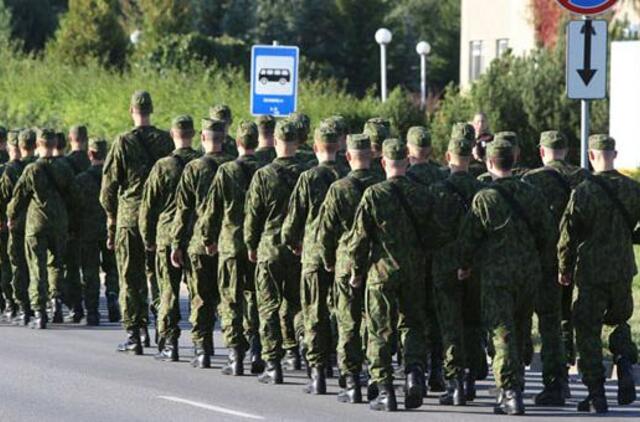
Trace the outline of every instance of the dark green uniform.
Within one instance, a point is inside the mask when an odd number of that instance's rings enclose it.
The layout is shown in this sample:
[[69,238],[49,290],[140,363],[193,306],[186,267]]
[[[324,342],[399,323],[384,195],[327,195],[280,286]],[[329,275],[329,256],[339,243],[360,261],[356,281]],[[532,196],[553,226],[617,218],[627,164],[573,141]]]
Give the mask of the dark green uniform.
[[255,158],[263,165],[270,164],[276,157],[276,152],[274,147],[258,147],[255,152]]

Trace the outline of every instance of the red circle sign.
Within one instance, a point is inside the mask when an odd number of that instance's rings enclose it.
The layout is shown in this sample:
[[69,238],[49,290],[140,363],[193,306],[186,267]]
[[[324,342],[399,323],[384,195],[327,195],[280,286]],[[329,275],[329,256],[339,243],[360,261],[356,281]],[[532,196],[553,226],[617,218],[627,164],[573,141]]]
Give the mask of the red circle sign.
[[603,13],[614,5],[618,0],[556,0],[560,5],[571,12],[578,14],[589,15],[593,15]]

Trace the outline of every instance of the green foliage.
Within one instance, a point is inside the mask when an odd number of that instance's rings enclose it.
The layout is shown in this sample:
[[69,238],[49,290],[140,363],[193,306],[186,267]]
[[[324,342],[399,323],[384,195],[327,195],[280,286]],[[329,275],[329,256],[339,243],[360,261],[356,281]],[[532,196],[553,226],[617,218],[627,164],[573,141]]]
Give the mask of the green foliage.
[[460,94],[457,86],[452,83],[445,88],[444,95],[445,100],[441,102],[438,110],[431,120],[431,127],[433,155],[436,160],[443,160],[446,152],[450,136],[452,124],[468,120],[473,113],[474,108],[470,98]]
[[191,0],[138,0],[137,4],[143,20],[143,28],[146,40],[159,41],[164,37],[173,34],[182,34],[191,32],[194,29],[193,24],[192,8]]
[[0,0],[0,48],[8,48],[11,42],[11,13],[5,4],[4,0]]
[[406,90],[397,86],[389,95],[386,102],[381,105],[380,115],[391,120],[394,129],[392,135],[403,139],[408,129],[412,126],[420,125],[424,126],[426,122],[425,114],[420,110],[419,105],[415,103]]
[[129,42],[128,38],[118,19],[118,5],[117,0],[69,0],[69,12],[64,16],[59,29],[56,33],[55,41],[48,46],[48,53],[56,59],[81,66],[94,59],[103,65],[122,69],[126,63],[127,50]]
[[12,36],[15,41],[19,42],[25,51],[30,52],[36,52],[42,50],[45,46],[45,44],[54,33],[58,23],[57,13],[59,6],[57,1],[45,0],[4,0],[5,5],[9,8],[12,16],[11,24],[12,28]]

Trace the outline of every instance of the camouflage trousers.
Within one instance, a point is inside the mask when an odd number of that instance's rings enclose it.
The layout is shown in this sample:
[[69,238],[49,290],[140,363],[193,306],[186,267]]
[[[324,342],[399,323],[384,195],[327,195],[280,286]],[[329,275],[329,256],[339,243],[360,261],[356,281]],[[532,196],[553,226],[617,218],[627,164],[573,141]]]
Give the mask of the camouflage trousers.
[[605,369],[603,361],[601,336],[603,325],[615,327],[609,336],[609,348],[614,357],[625,357],[635,364],[638,359],[638,353],[636,345],[632,341],[630,327],[627,322],[633,314],[632,281],[625,281],[605,283],[590,285],[586,284],[581,285],[579,280],[577,285],[578,295],[574,307],[573,321],[575,326],[576,336],[576,344],[579,358],[578,365],[583,381],[587,385],[605,380]]
[[541,341],[541,352],[543,380],[544,385],[549,385],[558,380],[565,378],[566,360],[566,356],[562,339],[561,326],[561,312],[562,286],[558,284],[556,275],[548,275],[542,278],[542,282],[537,292],[537,296],[534,310],[538,318],[538,325]]
[[63,302],[71,309],[81,306],[83,295],[83,286],[80,272],[81,268],[81,246],[77,237],[69,237],[65,250],[64,265],[65,270],[64,274],[62,290],[63,298]]
[[101,238],[94,240],[83,240],[79,245],[78,249],[80,256],[80,267],[82,291],[82,299],[88,312],[97,312],[99,307],[100,276],[101,249],[104,242]]
[[180,268],[175,268],[171,262],[171,248],[168,246],[163,246],[156,250],[156,268],[160,298],[160,305],[158,311],[158,317],[157,326],[159,337],[167,341],[177,340],[180,335],[179,323],[181,319],[180,304],[180,286],[183,279],[183,270]]
[[268,361],[275,361],[281,359],[283,355],[283,349],[290,349],[298,346],[296,334],[296,318],[300,312],[300,283],[299,273],[295,267],[296,261],[292,254],[284,253],[278,260],[258,262],[256,269],[256,295],[260,325],[260,335],[263,358]]
[[[160,296],[157,276],[156,271],[156,251],[145,251],[145,271],[149,292],[151,296],[151,300],[150,304],[156,314],[158,313],[160,306]],[[144,325],[148,325],[149,319],[149,299],[147,295],[145,298],[147,311],[143,314]]]
[[561,310],[562,316],[561,317],[562,321],[561,325],[562,335],[566,357],[566,361],[567,365],[571,365],[575,364],[576,358],[574,328],[572,320],[572,310],[573,302],[574,286],[573,284],[569,286],[562,286]]
[[[218,271],[218,285],[220,300],[219,311],[224,341],[227,348],[238,349],[245,351],[250,347],[244,334],[245,310],[246,305],[245,300],[245,292],[254,287],[255,266],[248,261],[246,254],[229,257],[220,256]],[[248,321],[252,318],[247,311]]]
[[426,270],[427,277],[425,281],[425,308],[424,315],[425,319],[424,324],[426,345],[425,364],[425,368],[432,367],[442,364],[443,360],[443,337],[441,332],[434,291],[433,280],[431,274],[431,264],[429,263]]
[[255,289],[255,268],[253,274],[253,285],[249,286],[245,286],[244,297],[243,320],[243,326],[245,339],[249,342],[251,347],[257,352],[261,351],[259,328],[259,317],[257,305],[257,299]]
[[337,347],[338,359],[338,364],[341,374],[347,374],[358,376],[361,370],[364,359],[363,346],[363,338],[361,333],[364,305],[364,291],[362,288],[358,289],[354,289],[349,285],[350,276],[336,277],[334,286],[335,308],[335,312],[337,320],[338,334],[338,343]]
[[324,366],[328,361],[331,344],[331,337],[330,314],[328,304],[329,290],[333,281],[332,274],[327,272],[324,268],[318,268],[306,269],[303,265],[300,290],[300,297],[302,313],[302,318],[304,326],[304,344],[306,351],[306,359],[311,367]]
[[146,325],[148,313],[148,290],[145,272],[145,248],[138,227],[118,227],[116,234],[115,253],[117,262],[120,285],[120,306],[122,314],[122,324],[126,330],[133,330],[141,328]]
[[217,255],[213,257],[205,254],[189,253],[186,270],[188,287],[191,301],[191,308],[190,321],[192,325],[191,333],[194,345],[207,351],[213,354],[212,346],[213,348],[213,332],[216,319],[216,309],[220,301],[218,286],[218,259]]
[[393,383],[392,350],[393,335],[396,320],[405,368],[419,368],[424,371],[424,359],[426,352],[425,330],[424,326],[425,322],[424,313],[425,283],[419,274],[372,283],[368,281],[365,289],[366,299],[367,330],[368,334],[367,357],[372,381],[384,385]]
[[486,356],[482,345],[483,327],[480,306],[480,281],[474,278],[463,281],[458,280],[456,272],[451,273],[434,275],[434,297],[443,340],[444,356],[444,371],[446,379],[453,379],[457,376],[464,374],[465,369],[469,369],[471,373],[478,374],[481,370],[483,358],[486,362]]
[[65,235],[51,232],[30,236],[25,236],[25,242],[26,254],[30,277],[29,290],[30,301],[32,309],[44,312],[46,308],[49,299],[57,299],[62,297],[61,286],[63,278],[64,256],[64,250],[66,243]]
[[105,295],[113,294],[118,295],[119,293],[119,284],[116,259],[114,251],[107,249],[106,244],[106,239],[100,239],[98,242],[100,254],[100,267],[105,275],[104,281]]
[[25,249],[25,235],[24,231],[15,230],[10,232],[8,240],[8,255],[11,267],[11,271],[12,275],[11,282],[14,298],[22,310],[30,309],[29,288],[30,281]]
[[486,322],[495,350],[495,355],[493,359],[493,372],[497,387],[505,389],[521,389],[524,385],[524,367],[523,358],[525,351],[526,339],[529,335],[529,326],[533,311],[535,294],[539,282],[531,283],[531,279],[524,282],[515,282],[497,285],[492,284],[490,280],[483,279],[481,289],[481,306],[483,317]]
[[12,285],[12,274],[9,256],[8,243],[9,233],[6,229],[1,231],[0,232],[0,292],[4,297],[8,305],[14,303],[14,293]]

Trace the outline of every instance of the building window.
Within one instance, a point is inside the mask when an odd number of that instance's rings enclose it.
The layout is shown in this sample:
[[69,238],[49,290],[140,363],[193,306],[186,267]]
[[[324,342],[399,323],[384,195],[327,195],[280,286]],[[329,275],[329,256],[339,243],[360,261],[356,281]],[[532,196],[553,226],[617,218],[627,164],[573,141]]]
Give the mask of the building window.
[[470,41],[470,55],[469,80],[472,81],[476,80],[481,74],[483,69],[483,41]]
[[507,39],[498,39],[496,42],[496,57],[499,58],[504,54],[506,53],[509,47],[509,40]]

